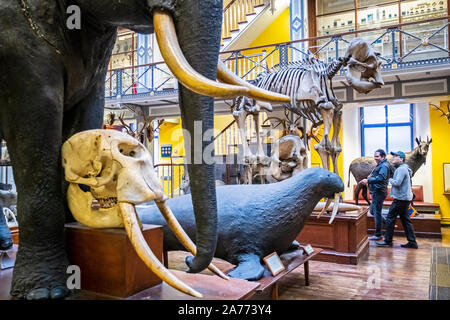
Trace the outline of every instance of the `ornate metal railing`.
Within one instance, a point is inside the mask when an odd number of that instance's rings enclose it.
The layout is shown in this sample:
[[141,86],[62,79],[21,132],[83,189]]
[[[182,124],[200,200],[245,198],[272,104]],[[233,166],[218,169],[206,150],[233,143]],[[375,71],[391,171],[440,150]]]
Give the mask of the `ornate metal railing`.
[[167,196],[171,198],[179,196],[185,194],[181,188],[184,181],[183,177],[184,177],[185,164],[181,163],[173,163],[171,158],[171,163],[166,163],[156,164],[155,167],[156,172],[164,191]]
[[[253,79],[261,72],[277,65],[286,65],[291,62],[313,56],[327,62],[345,55],[347,44],[355,37],[362,37],[371,42],[383,61],[382,69],[387,70],[411,68],[434,65],[450,64],[450,16],[418,22],[412,22],[333,35],[329,35],[281,43],[222,52],[220,57],[234,73],[247,80]],[[163,62],[119,69],[109,70],[106,82],[105,95],[107,99],[124,99],[145,96],[172,94],[177,91],[177,83],[167,67]]]

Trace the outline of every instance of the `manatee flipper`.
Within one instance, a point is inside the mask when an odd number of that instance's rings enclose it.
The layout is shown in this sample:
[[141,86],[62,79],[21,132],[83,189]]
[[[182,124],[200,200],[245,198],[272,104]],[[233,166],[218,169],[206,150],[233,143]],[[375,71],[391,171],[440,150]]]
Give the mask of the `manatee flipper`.
[[232,271],[228,273],[228,277],[229,276],[233,278],[237,278],[247,280],[258,280],[263,276],[265,268],[261,265],[260,261],[260,257],[254,254],[248,253],[250,254],[244,254],[239,256],[240,263]]
[[290,245],[288,249],[285,251],[298,250],[300,247],[300,243],[298,241],[294,240]]

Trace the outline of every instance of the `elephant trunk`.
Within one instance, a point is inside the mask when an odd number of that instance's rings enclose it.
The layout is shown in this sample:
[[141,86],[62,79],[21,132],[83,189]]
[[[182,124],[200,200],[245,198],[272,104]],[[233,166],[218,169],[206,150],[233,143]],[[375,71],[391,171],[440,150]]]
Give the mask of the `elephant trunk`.
[[[214,170],[214,164],[206,164],[203,158],[203,151],[209,143],[202,139],[204,132],[214,128],[214,102],[213,98],[196,94],[180,84],[179,97],[183,128],[190,133],[191,139],[185,138],[185,146],[188,162],[188,172],[190,177],[192,200],[196,223],[196,238],[197,252],[194,258],[188,257],[186,261],[189,267],[189,272],[199,272],[206,268],[211,262],[217,245],[217,209]],[[222,1],[210,0],[202,1],[177,1],[176,9],[174,15],[174,21],[179,43],[186,59],[195,70],[204,76],[214,81],[217,76],[217,60],[219,51],[222,14]],[[194,126],[199,127],[194,132]]]

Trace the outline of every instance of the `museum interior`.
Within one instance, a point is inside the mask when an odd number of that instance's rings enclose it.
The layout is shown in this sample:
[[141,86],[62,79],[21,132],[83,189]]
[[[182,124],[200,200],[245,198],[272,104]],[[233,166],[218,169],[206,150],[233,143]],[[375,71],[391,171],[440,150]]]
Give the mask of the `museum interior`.
[[[1,146],[0,177],[0,207],[12,242],[0,249],[0,300],[63,298],[69,299],[250,300],[450,300],[450,137],[450,0],[223,0],[218,80],[246,93],[208,97],[214,111],[208,126],[194,115],[183,115],[180,105],[202,104],[204,100],[177,72],[183,68],[170,63],[156,23],[170,24],[158,10],[154,17],[155,33],[143,34],[119,26],[104,80],[98,87],[104,90],[102,127],[87,125],[88,130],[63,137],[57,166],[68,184],[66,188],[68,209],[74,217],[61,223],[67,259],[63,262],[65,278],[46,282],[32,272],[31,281],[24,275],[32,239],[27,199],[43,191],[20,186],[29,169],[20,157],[21,148],[13,147],[6,132]],[[385,197],[379,201],[370,181],[383,170],[375,157],[384,149],[386,158]],[[210,258],[204,242],[197,252],[195,241],[200,222],[205,229],[218,229]],[[414,199],[398,198],[396,177],[405,166],[411,178],[402,180]],[[206,208],[217,213],[217,222],[196,214]],[[391,216],[399,202],[408,204],[403,215]],[[36,173],[34,183],[52,181]],[[188,87],[201,98],[192,100]],[[62,268],[51,260],[48,269]],[[209,168],[205,178],[199,164]],[[396,166],[393,158],[407,163]],[[190,46],[180,40],[182,49]],[[21,242],[28,246],[21,253]],[[46,252],[46,246],[34,248]],[[51,224],[42,223],[43,230]]]

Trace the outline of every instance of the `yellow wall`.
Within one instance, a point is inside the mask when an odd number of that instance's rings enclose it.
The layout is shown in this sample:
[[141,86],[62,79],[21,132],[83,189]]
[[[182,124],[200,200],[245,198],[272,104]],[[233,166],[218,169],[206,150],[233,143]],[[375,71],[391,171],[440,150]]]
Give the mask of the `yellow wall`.
[[249,46],[250,47],[260,46],[290,41],[290,18],[289,7],[283,11],[283,13],[279,15],[275,21],[262,32]]
[[[166,144],[172,144],[172,157],[185,156],[184,141],[182,135],[182,128],[181,119],[177,117],[178,123],[164,122],[160,127],[160,146]],[[216,115],[214,119],[214,128],[215,132],[214,136],[216,136],[234,119],[230,111],[230,115]],[[174,166],[173,178],[174,184],[173,189],[175,193],[178,187],[179,188],[184,169],[182,166]],[[165,164],[170,164],[171,157],[161,157],[161,147],[159,151],[160,155],[160,163]],[[164,187],[164,191],[168,196],[171,188],[170,184],[166,182],[162,183]],[[182,164],[184,160],[175,158],[176,159],[172,159],[174,164]],[[162,172],[162,168],[159,169],[159,175],[167,175],[169,171]],[[168,170],[166,166],[166,170]]]
[[[253,42],[248,45],[248,47],[254,47],[267,45],[271,44],[290,41],[290,21],[289,8],[287,8],[274,20],[272,24],[267,27]],[[264,49],[267,55],[271,54],[265,61],[267,62],[267,66],[270,68],[279,63],[279,53],[276,51],[270,54],[275,47],[270,45],[270,47],[248,50],[243,50],[241,54],[246,55],[260,54]],[[239,66],[240,70],[248,70],[248,66],[246,66],[250,61],[246,59],[239,59]],[[235,71],[235,62],[233,61],[227,66],[233,71]],[[264,70],[257,68],[255,72],[259,73]],[[247,80],[255,76],[250,76]]]
[[[450,195],[443,195],[444,188],[443,173],[443,163],[450,163],[450,154],[448,145],[448,141],[450,136],[450,125],[444,117],[440,117],[441,113],[436,111],[430,106],[430,125],[432,141],[431,147],[432,151],[432,163],[433,185],[433,203],[440,203],[441,223],[444,224],[450,225]],[[441,109],[446,110],[447,102],[449,101],[441,101]]]

